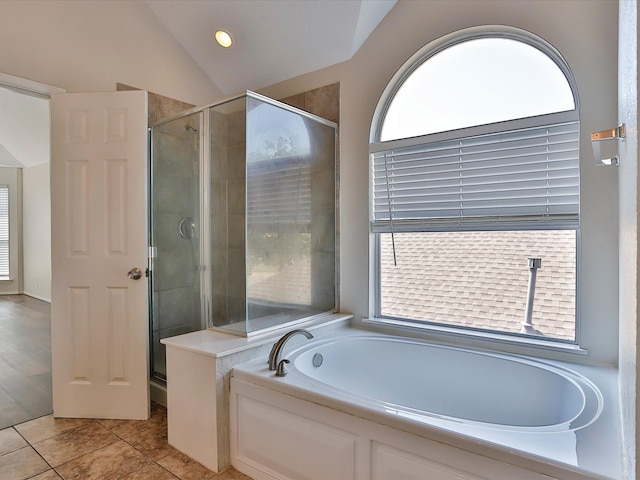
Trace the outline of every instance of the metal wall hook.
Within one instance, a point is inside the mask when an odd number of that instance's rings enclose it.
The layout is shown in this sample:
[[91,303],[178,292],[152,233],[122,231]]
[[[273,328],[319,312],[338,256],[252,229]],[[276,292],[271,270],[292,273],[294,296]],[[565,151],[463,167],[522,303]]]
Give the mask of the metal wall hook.
[[591,142],[605,140],[617,138],[626,138],[626,126],[624,123],[613,129],[605,130],[591,133]]

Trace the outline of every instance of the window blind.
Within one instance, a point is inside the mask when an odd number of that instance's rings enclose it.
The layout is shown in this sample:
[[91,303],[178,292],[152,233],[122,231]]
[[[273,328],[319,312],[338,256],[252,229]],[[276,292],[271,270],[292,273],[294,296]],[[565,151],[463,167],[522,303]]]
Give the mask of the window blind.
[[309,160],[301,157],[284,158],[263,160],[247,163],[247,215],[249,223],[253,225],[308,225],[311,221],[311,166]]
[[377,233],[395,231],[419,231],[566,228],[577,228],[579,224],[579,121],[568,122],[403,147],[372,153],[372,231]]
[[7,185],[0,185],[0,277],[10,277],[9,246],[9,189]]

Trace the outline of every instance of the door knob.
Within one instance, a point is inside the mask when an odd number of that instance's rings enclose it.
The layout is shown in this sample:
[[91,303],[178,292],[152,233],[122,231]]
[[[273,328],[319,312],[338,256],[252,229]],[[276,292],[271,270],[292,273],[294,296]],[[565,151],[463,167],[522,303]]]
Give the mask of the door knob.
[[140,268],[135,267],[128,272],[128,278],[134,280],[139,280],[142,276],[142,272]]

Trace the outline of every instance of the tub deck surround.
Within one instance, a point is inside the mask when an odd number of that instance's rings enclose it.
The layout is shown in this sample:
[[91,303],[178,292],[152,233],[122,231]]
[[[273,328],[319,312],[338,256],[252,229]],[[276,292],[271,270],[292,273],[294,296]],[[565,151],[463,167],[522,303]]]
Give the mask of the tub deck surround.
[[[161,340],[166,347],[167,375],[168,444],[217,473],[230,465],[229,423],[229,406],[230,372],[234,366],[257,358],[264,359],[265,365],[272,344],[291,328],[306,328],[318,336],[345,326],[353,316],[348,314],[333,314],[291,327],[287,330],[280,330],[247,338],[212,330],[203,330]],[[306,339],[292,339],[285,349],[285,353],[292,351],[298,342]]]
[[[621,479],[619,400],[617,390],[617,370],[434,345],[347,327],[328,336],[305,343],[287,354],[289,374],[276,378],[263,361],[252,361],[234,368],[231,383],[232,421],[232,464],[254,478],[296,478],[295,467],[282,467],[276,461],[280,436],[297,447],[297,455],[313,463],[313,457],[342,458],[343,479],[392,478],[401,471],[409,478],[445,478],[490,478]],[[263,434],[272,439],[265,447],[258,443]],[[323,445],[331,445],[329,451],[318,453]],[[298,434],[300,438],[291,440],[287,437]],[[323,475],[337,473],[324,470]]]

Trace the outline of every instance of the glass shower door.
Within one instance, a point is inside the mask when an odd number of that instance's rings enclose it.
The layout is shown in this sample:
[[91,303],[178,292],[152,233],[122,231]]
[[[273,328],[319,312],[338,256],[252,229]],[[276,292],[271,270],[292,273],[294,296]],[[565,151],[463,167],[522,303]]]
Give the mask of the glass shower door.
[[166,381],[166,357],[165,346],[160,343],[160,339],[203,329],[203,317],[201,313],[200,261],[200,202],[201,142],[199,133],[201,129],[201,113],[197,112],[151,128],[151,137],[150,226],[151,262],[150,286],[151,298],[151,378],[162,381]]
[[336,310],[336,124],[251,92],[247,95],[209,107],[211,180],[210,224],[211,258],[210,262],[211,304],[210,327],[245,336],[282,328],[286,325]]

